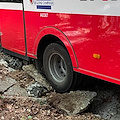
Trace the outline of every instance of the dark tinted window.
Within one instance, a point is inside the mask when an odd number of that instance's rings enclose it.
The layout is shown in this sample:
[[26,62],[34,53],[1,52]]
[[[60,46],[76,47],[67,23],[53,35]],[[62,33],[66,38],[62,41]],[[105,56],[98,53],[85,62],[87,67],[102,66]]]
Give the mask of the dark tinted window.
[[0,2],[13,2],[18,3],[22,3],[23,0],[0,0]]

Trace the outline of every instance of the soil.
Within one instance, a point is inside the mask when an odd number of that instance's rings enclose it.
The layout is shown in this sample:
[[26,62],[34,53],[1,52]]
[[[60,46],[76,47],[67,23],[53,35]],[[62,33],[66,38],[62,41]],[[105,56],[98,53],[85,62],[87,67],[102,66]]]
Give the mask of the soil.
[[72,116],[68,116],[63,113],[61,112],[63,111],[60,111],[54,108],[49,105],[46,104],[42,105],[41,105],[35,101],[31,100],[33,99],[25,98],[27,99],[23,98],[18,98],[12,97],[14,98],[9,98],[1,96],[0,101],[0,120],[104,120],[102,119],[101,119],[95,115],[94,115],[91,113],[83,113],[79,115]]

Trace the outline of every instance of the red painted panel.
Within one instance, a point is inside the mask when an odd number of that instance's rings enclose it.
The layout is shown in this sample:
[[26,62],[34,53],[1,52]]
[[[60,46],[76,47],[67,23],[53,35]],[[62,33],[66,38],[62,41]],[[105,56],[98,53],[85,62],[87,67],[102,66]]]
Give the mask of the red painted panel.
[[[40,12],[25,12],[26,32],[28,52],[28,56],[36,58],[35,57],[38,43],[43,36],[47,34],[53,34],[60,38],[63,42],[68,50],[69,53],[72,60],[73,66],[73,67],[77,67],[79,68],[74,68],[74,70],[79,72],[93,76],[112,82],[119,84],[120,84],[120,74],[119,76],[120,65],[120,17],[114,16],[108,16],[86,15],[65,14],[59,13],[48,13],[48,16],[40,16]],[[1,18],[0,17],[1,23],[1,30],[3,34],[2,38],[2,46],[7,49],[20,54],[25,55],[24,29],[23,24],[23,15],[22,11],[2,10],[0,10]],[[92,54],[96,54],[100,55],[100,59],[95,59]],[[77,56],[77,61],[76,59]]]
[[25,47],[24,32],[23,16],[23,11],[21,10],[2,10],[1,8],[0,12],[1,28],[1,30],[2,34],[3,34],[1,38],[2,42],[2,47],[3,47],[9,50],[20,54],[25,55]]
[[[90,16],[83,16],[80,25],[81,26],[79,30],[80,32],[81,30],[83,34],[78,37],[76,37],[77,43],[73,41],[73,47],[77,56],[77,57],[79,64],[79,68],[80,68],[91,71],[97,73],[101,74],[115,78],[120,79],[119,71],[120,69],[120,45],[120,17],[111,16],[113,17],[105,16],[92,16],[90,19]],[[95,53],[100,55],[101,57],[102,58],[98,59],[93,58],[93,54],[95,54]],[[72,39],[71,35],[68,39]]]
[[[78,61],[79,67],[78,69],[73,69],[80,72],[85,73],[84,71],[90,71],[86,73],[88,74],[100,78],[102,78],[100,76],[104,75],[104,79],[109,80],[113,79],[113,83],[114,82],[118,84],[120,77],[119,73],[120,67],[120,17],[114,16],[107,16],[87,15],[78,15],[72,14],[52,13],[48,13],[48,17],[40,17],[40,13],[38,12],[25,12],[26,24],[27,39],[28,45],[28,54],[36,54],[36,49],[35,51],[34,46],[36,46],[37,41],[41,39],[41,37],[39,38],[40,31],[47,26],[51,26],[54,27],[63,33],[70,42],[71,43]],[[100,59],[95,59],[92,54],[97,54],[101,56]],[[70,55],[75,57],[69,49],[68,50],[68,51]],[[51,33],[49,30],[43,34],[47,34]],[[68,43],[64,45],[68,46]],[[56,35],[59,36],[57,33],[56,31]],[[62,41],[66,43],[64,40]],[[92,74],[95,73],[95,75]]]

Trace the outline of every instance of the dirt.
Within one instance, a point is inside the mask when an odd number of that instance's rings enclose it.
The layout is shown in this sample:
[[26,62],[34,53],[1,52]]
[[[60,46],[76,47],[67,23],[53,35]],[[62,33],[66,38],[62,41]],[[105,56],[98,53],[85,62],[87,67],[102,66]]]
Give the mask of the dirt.
[[16,70],[18,71],[11,72],[10,71],[9,76],[19,82],[20,86],[24,88],[27,88],[29,84],[33,83],[35,81],[34,78],[33,78],[28,74],[22,70]]
[[28,99],[20,98],[9,98],[1,96],[0,101],[0,119],[3,120],[103,120],[96,116],[91,113],[82,113],[81,115],[69,116],[66,115],[61,112],[63,111],[59,111],[56,109],[47,104],[41,105],[35,101],[30,100],[32,99],[26,98]]

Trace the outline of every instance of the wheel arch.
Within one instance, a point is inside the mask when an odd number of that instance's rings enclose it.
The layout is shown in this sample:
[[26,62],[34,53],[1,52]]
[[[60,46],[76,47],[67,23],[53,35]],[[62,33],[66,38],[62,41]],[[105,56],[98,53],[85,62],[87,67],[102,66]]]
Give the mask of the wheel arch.
[[42,60],[44,51],[47,46],[51,43],[58,43],[62,45],[67,51],[69,55],[72,62],[73,67],[77,68],[78,66],[78,64],[76,56],[73,48],[70,42],[63,32],[62,33],[59,29],[52,27],[45,27],[47,28],[43,28],[39,33],[36,39],[34,49],[34,54],[36,55],[37,59],[40,59],[42,63],[41,62],[41,66],[39,67],[43,67],[42,66],[43,61]]

